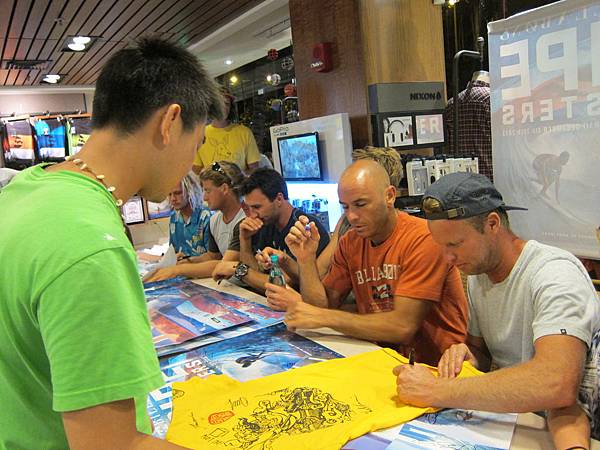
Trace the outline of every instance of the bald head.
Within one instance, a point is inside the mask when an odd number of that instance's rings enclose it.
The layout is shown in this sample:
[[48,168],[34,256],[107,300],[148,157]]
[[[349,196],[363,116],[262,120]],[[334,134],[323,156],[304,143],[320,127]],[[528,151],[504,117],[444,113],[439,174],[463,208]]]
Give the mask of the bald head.
[[359,160],[347,167],[342,174],[339,181],[340,188],[347,185],[366,187],[371,187],[378,191],[383,191],[390,186],[390,181],[388,173],[385,170],[379,163],[371,160]]

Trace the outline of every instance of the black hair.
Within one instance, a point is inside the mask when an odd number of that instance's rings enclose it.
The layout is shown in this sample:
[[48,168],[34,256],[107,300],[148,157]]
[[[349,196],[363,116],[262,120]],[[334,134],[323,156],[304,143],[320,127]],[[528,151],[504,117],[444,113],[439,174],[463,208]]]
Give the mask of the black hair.
[[144,38],[139,41],[136,47],[123,49],[115,53],[103,67],[97,81],[93,105],[92,125],[95,130],[113,126],[122,133],[129,134],[139,129],[150,117],[158,109],[171,104],[179,104],[181,108],[181,117],[185,131],[190,131],[206,118],[221,118],[224,112],[222,98],[215,84],[207,74],[194,55],[178,45],[158,38]]
[[273,169],[265,168],[260,168],[251,173],[246,179],[242,185],[240,191],[240,195],[246,195],[258,188],[270,201],[274,201],[278,193],[282,193],[284,199],[288,201],[288,195],[287,186],[284,179],[278,172]]

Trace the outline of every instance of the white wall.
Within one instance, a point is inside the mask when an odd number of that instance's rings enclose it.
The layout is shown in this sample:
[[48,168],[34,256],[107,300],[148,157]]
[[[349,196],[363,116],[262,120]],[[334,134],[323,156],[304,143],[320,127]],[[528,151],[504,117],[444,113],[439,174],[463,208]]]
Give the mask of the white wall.
[[337,183],[343,171],[352,161],[352,139],[349,119],[347,113],[339,113],[322,117],[271,127],[270,131],[274,168],[281,173],[281,167],[277,143],[277,138],[282,137],[314,132],[318,132],[324,175],[324,182]]
[[73,112],[79,110],[83,113],[87,112],[92,113],[92,102],[94,91],[93,86],[24,86],[20,87],[0,87],[0,115],[9,115],[13,113],[17,115],[35,113],[42,113],[46,111],[55,112]]

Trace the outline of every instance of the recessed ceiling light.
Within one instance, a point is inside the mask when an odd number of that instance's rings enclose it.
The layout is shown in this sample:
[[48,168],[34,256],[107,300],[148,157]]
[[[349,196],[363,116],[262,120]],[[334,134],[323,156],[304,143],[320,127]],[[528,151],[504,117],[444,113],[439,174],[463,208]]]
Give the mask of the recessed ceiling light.
[[86,47],[85,44],[73,43],[69,43],[68,46],[68,48],[74,51],[81,51],[85,50]]
[[225,62],[226,65],[230,65],[234,62],[230,59],[226,59]]
[[77,36],[72,39],[75,44],[81,44],[85,45],[91,42],[91,38],[86,36]]
[[70,35],[64,40],[63,45],[62,52],[84,52],[89,50],[93,44],[99,37],[97,36],[87,36],[75,35],[77,36]]
[[42,80],[42,81],[46,83],[55,84],[60,80],[61,76],[57,74],[46,74]]

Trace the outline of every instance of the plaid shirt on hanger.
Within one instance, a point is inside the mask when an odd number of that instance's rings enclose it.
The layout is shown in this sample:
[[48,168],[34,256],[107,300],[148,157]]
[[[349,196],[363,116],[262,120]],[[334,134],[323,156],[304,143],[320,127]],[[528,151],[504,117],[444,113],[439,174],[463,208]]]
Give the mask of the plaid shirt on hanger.
[[[479,172],[493,181],[492,166],[492,148],[490,102],[490,85],[486,82],[478,80],[469,82],[466,89],[458,94],[459,102],[459,139],[458,154],[473,154],[479,157]],[[444,120],[448,145],[448,154],[454,154],[454,99],[450,99],[444,113]]]

